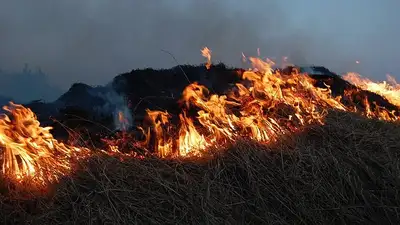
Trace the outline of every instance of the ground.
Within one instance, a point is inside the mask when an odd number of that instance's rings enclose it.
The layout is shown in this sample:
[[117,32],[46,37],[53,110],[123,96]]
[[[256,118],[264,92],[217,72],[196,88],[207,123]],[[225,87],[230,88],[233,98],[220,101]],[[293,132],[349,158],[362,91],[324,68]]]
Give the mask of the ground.
[[39,194],[14,191],[0,195],[0,220],[5,224],[197,224],[374,224],[400,224],[398,209],[400,205],[400,152],[400,125],[367,119],[348,113],[332,112],[328,117],[325,125],[311,126],[300,133],[284,137],[276,143],[265,145],[242,141],[224,150],[212,151],[209,156],[199,159],[171,160],[163,160],[155,158],[141,159],[122,159],[99,156],[95,156],[87,162],[81,164],[73,175],[54,185],[48,193]]

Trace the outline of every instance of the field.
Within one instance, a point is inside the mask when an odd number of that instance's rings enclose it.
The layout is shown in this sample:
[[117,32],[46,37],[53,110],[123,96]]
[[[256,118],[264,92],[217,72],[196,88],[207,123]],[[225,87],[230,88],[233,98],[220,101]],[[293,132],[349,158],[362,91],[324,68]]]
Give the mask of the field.
[[194,160],[189,159],[179,160],[153,158],[139,159],[122,159],[95,155],[88,161],[80,164],[75,173],[51,187],[50,193],[30,193],[26,191],[10,191],[1,195],[0,220],[5,224],[190,224],[378,224],[398,224],[400,220],[398,209],[400,205],[400,165],[399,160],[400,138],[400,128],[397,124],[367,119],[350,113],[332,112],[328,116],[324,125],[310,125],[303,132],[281,138],[278,142],[267,145],[240,141],[224,150],[212,151],[209,156]]

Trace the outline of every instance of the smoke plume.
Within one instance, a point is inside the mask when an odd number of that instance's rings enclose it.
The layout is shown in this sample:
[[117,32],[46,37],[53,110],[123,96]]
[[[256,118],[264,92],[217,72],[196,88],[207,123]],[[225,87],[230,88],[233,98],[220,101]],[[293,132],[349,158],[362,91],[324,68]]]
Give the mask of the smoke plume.
[[[40,66],[54,84],[67,88],[73,82],[84,82],[90,84],[104,84],[117,74],[136,68],[150,67],[161,68],[175,66],[175,61],[161,49],[172,52],[180,63],[197,63],[204,62],[199,50],[205,46],[213,50],[213,59],[232,65],[241,66],[241,53],[248,55],[256,55],[259,47],[263,56],[278,59],[288,55],[290,62],[304,64],[322,64],[335,70],[355,70],[354,62],[360,59],[362,65],[368,65],[375,58],[362,56],[379,51],[379,58],[386,52],[389,56],[381,60],[380,66],[376,67],[376,71],[395,72],[400,66],[388,68],[389,62],[394,62],[400,51],[393,43],[400,37],[394,32],[384,41],[375,35],[365,33],[366,25],[372,30],[381,28],[380,35],[386,35],[392,31],[373,21],[387,20],[386,26],[392,26],[396,18],[387,18],[383,15],[398,15],[387,10],[396,9],[392,3],[383,3],[376,7],[372,1],[335,1],[336,5],[314,1],[261,1],[174,0],[170,1],[126,0],[113,1],[107,0],[58,0],[29,0],[9,1],[1,0],[0,15],[0,68],[11,70],[19,70],[25,62],[35,66]],[[375,16],[368,20],[362,21],[372,9]]]

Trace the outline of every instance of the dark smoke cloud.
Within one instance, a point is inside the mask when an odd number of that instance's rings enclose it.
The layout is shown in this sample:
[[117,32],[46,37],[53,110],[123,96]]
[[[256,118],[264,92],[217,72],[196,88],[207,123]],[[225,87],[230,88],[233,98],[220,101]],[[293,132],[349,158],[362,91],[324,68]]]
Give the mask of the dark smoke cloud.
[[[263,56],[276,57],[289,56],[291,62],[305,64],[310,63],[323,64],[337,70],[353,70],[355,59],[368,64],[373,61],[374,57],[361,58],[363,54],[374,55],[377,51],[381,56],[385,51],[391,53],[389,62],[382,59],[375,71],[385,71],[386,66],[394,73],[399,67],[389,67],[396,56],[393,44],[398,36],[387,38],[385,43],[375,33],[355,38],[355,34],[348,31],[350,25],[356,16],[347,14],[355,2],[359,3],[357,10],[363,11],[362,5],[372,5],[373,1],[334,1],[338,6],[322,1],[267,1],[201,0],[173,0],[169,1],[129,0],[57,0],[18,0],[12,1],[0,0],[0,67],[9,70],[18,70],[26,63],[40,67],[49,75],[49,79],[55,84],[66,88],[73,82],[80,81],[90,84],[104,84],[117,74],[136,68],[150,67],[157,68],[175,66],[175,61],[160,49],[172,52],[180,63],[199,63],[204,62],[199,49],[206,45],[213,50],[213,59],[240,66],[241,52],[255,56],[259,47]],[[387,12],[385,9],[367,6],[376,11]],[[386,23],[385,33],[390,32],[392,28]],[[392,43],[393,48],[389,48],[388,42]],[[385,8],[394,8],[394,4]],[[371,29],[377,29],[376,23]],[[309,18],[301,22],[301,18]],[[346,42],[346,36],[351,37]]]

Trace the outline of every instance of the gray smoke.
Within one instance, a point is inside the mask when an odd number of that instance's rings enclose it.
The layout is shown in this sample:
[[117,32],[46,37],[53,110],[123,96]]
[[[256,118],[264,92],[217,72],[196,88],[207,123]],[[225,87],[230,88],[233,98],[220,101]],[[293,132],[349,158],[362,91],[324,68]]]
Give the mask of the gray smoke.
[[[113,115],[114,129],[117,130],[126,130],[130,129],[132,125],[133,119],[132,115],[128,106],[128,102],[126,100],[124,96],[120,95],[111,87],[111,82],[109,84],[103,87],[95,87],[87,92],[93,97],[97,97],[101,98],[104,102],[104,104],[94,106],[88,101],[86,105],[93,107],[93,111],[95,115]],[[123,117],[122,122],[118,113],[122,113]]]
[[[114,91],[110,89],[109,90],[109,91],[102,95],[103,98],[106,102],[107,103],[101,107],[103,108],[99,109],[97,109],[105,114],[109,114],[113,115],[115,129],[118,130],[126,130],[130,129],[133,121],[133,118],[130,109],[128,108],[128,104],[123,96],[122,96],[118,94]],[[122,113],[123,118],[122,122],[121,120],[118,113]]]
[[[248,55],[257,55],[257,48],[261,49],[262,56],[279,59],[283,56],[289,56],[290,62],[304,64],[321,64],[335,71],[360,70],[375,78],[383,77],[388,72],[395,75],[400,69],[400,65],[397,61],[400,57],[400,50],[397,42],[400,38],[396,22],[400,20],[396,10],[399,5],[398,1],[389,0],[380,2],[369,0],[339,1],[326,1],[254,0],[246,1],[224,0],[172,0],[168,1],[128,0],[113,1],[109,0],[18,0],[12,1],[0,0],[0,67],[9,70],[19,70],[25,62],[35,66],[40,66],[50,77],[52,82],[65,88],[78,81],[90,84],[104,84],[117,74],[136,68],[150,67],[157,68],[172,67],[177,63],[160,49],[172,52],[180,63],[192,63],[196,64],[204,62],[199,50],[205,45],[213,50],[213,59],[240,66],[241,51]],[[355,65],[355,60],[361,60],[360,64]]]

